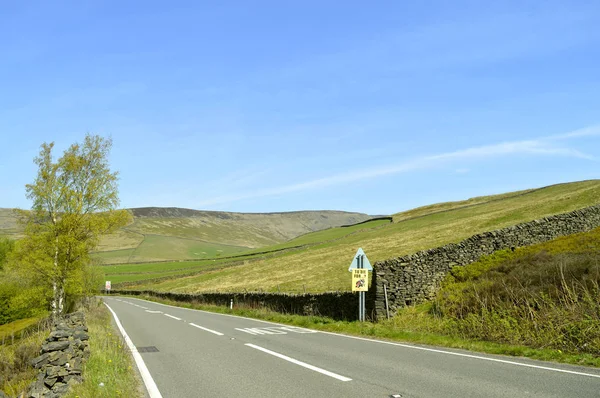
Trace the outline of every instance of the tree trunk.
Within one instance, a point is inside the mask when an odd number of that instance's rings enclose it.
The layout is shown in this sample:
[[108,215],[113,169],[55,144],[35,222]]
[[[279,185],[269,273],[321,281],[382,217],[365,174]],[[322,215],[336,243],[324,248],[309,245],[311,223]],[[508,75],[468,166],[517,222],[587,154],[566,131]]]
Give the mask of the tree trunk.
[[[52,317],[55,321],[62,313],[63,300],[64,290],[61,283],[59,283],[59,277],[60,273],[59,271],[58,256],[59,252],[58,241],[58,236],[56,236],[55,250],[54,257],[54,270],[55,274],[53,282],[53,289],[52,312]],[[56,219],[57,218],[53,217],[53,221],[56,226]]]

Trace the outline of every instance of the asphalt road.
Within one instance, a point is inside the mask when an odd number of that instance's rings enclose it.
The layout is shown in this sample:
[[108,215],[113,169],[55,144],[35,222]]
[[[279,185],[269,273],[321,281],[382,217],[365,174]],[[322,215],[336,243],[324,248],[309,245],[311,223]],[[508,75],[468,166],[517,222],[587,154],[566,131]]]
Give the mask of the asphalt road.
[[148,371],[141,370],[152,397],[388,397],[394,396],[409,397],[600,397],[600,369],[579,367],[427,346],[393,343],[320,332],[245,318],[174,307],[128,297],[104,297],[105,301],[114,312],[135,347],[134,354]]

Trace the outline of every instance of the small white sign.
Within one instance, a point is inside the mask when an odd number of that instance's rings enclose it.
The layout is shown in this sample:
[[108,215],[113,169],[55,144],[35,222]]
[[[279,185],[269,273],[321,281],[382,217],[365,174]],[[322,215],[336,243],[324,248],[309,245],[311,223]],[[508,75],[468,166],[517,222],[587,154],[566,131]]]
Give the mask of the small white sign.
[[111,281],[106,281],[105,286],[105,290],[110,291],[111,289]]

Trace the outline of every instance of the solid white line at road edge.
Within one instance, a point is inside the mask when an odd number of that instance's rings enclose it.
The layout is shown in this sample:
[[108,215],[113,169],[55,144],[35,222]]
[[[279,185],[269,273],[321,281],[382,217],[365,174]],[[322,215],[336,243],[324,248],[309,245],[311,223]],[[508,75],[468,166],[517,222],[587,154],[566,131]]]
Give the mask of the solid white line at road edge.
[[486,357],[475,355],[461,353],[430,348],[386,341],[365,338],[324,331],[319,331],[320,333],[343,337],[376,343],[391,345],[406,348],[438,353],[457,356],[481,360],[484,360],[501,363],[512,365],[532,368],[558,372],[583,376],[598,378],[600,378],[600,375],[590,373],[586,373],[562,369],[523,363],[512,361]]
[[115,322],[133,356],[139,371],[141,375],[147,390],[149,394],[150,398],[163,398],[155,383],[142,358],[131,340],[127,334],[116,314],[111,307],[104,303],[113,315]]
[[[424,347],[420,346],[366,338],[319,330],[318,333],[326,334],[380,344],[384,344],[397,346],[405,348],[434,352],[443,354],[501,363],[543,370],[576,375],[595,378],[600,378],[600,375],[596,374],[574,371],[551,367],[529,364],[477,355],[467,354]],[[257,322],[271,324],[281,326],[290,326],[284,324],[256,319],[237,315],[220,313],[175,306],[137,298],[132,299],[146,302],[168,307],[191,311],[195,311],[210,314],[221,316],[245,319]]]
[[214,334],[219,336],[223,336],[224,334],[217,331],[212,330],[198,325],[194,323],[189,323],[189,325]]
[[352,379],[317,367],[306,363],[278,353],[250,343],[246,343],[245,345],[258,350],[285,360],[298,365],[320,373],[334,378],[341,381],[351,381]]

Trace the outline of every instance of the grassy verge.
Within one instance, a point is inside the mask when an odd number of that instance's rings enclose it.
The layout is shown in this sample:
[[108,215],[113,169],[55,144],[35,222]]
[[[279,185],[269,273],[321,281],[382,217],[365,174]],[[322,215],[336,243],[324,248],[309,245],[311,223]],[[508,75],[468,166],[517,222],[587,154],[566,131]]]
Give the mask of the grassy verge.
[[4,346],[10,339],[13,344],[16,337],[17,338],[24,336],[29,328],[36,324],[40,322],[41,318],[37,317],[33,317],[31,318],[21,319],[4,325],[0,325],[0,340]]
[[248,317],[317,330],[398,342],[406,342],[439,346],[469,350],[492,354],[526,357],[533,359],[587,366],[600,367],[600,357],[589,354],[572,354],[553,349],[538,349],[519,345],[498,343],[442,334],[440,325],[421,308],[408,308],[404,314],[391,320],[376,323],[336,321],[325,317],[283,314],[265,309],[258,309],[239,307],[234,307],[232,311],[226,307],[193,303],[182,303],[169,300],[158,299],[150,296],[138,296],[144,299],[169,305]]
[[98,300],[90,305],[90,307],[86,312],[86,320],[89,331],[91,355],[85,365],[83,372],[84,382],[70,391],[66,398],[88,398],[129,397],[134,398],[143,396],[140,383],[135,371],[133,361],[121,337],[113,328],[111,324],[111,315],[105,306]]
[[17,396],[26,390],[28,386],[34,379],[37,371],[29,365],[29,361],[38,355],[42,344],[44,340],[49,334],[49,323],[35,319],[27,319],[21,320],[2,326],[3,331],[17,337],[14,339],[6,340],[5,344],[0,345],[0,389],[11,396]]

